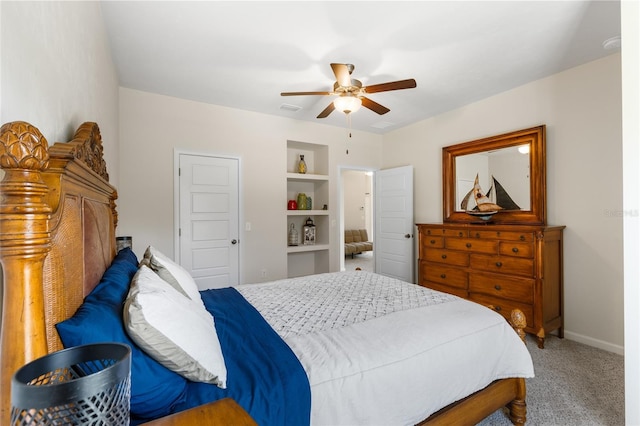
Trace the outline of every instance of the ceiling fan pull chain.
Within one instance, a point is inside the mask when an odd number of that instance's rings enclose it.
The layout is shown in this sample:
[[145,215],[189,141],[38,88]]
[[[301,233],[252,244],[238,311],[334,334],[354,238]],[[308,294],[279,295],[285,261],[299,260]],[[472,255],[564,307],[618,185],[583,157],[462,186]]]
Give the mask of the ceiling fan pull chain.
[[346,144],[346,152],[347,156],[349,154],[349,150],[348,148],[350,139],[352,138],[352,125],[351,114],[346,114],[347,125],[348,129],[348,136]]

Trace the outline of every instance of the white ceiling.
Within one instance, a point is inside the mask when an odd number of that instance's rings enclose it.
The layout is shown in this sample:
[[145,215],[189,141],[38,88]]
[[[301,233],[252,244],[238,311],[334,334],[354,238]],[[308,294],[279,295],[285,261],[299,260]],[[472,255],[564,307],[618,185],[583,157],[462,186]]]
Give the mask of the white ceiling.
[[[121,86],[191,100],[343,127],[348,126],[344,114],[335,111],[326,119],[314,118],[333,100],[332,96],[280,97],[281,91],[330,91],[335,80],[329,63],[354,63],[353,77],[368,85],[413,78],[417,81],[417,88],[368,95],[392,111],[382,116],[364,108],[352,114],[352,128],[377,133],[384,133],[618,51],[603,49],[603,41],[620,35],[620,1],[575,1],[475,1],[347,2],[199,1],[195,2],[135,1],[108,1],[101,4]],[[297,113],[282,108],[283,103],[302,107]]]

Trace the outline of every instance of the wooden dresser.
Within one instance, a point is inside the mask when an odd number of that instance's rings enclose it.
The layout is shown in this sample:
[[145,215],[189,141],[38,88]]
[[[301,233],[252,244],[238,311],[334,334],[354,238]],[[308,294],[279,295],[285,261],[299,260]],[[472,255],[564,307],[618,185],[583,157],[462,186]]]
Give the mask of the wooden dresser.
[[419,242],[419,285],[457,295],[494,308],[508,318],[512,309],[519,308],[525,313],[527,320],[526,332],[535,334],[538,339],[538,347],[543,348],[546,334],[558,329],[559,337],[563,337],[563,226],[468,224],[418,224]]

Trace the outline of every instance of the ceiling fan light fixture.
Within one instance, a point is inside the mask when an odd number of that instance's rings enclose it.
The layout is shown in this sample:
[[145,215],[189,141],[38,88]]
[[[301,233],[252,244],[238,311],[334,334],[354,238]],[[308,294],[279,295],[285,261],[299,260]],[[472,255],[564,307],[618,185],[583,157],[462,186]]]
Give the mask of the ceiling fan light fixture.
[[340,96],[333,101],[334,107],[338,110],[346,114],[352,113],[361,108],[362,102],[360,98],[353,96]]

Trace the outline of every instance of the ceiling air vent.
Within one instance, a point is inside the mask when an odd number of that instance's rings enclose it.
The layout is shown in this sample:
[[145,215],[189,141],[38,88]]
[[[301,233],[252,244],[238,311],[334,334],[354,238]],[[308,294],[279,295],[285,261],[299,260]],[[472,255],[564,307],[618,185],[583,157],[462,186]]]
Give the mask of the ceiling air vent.
[[389,127],[391,127],[395,125],[396,124],[388,121],[380,121],[378,122],[373,124],[370,126],[379,129],[385,129]]
[[280,107],[281,110],[291,111],[292,112],[296,112],[300,110],[301,108],[300,106],[289,104],[282,104]]

